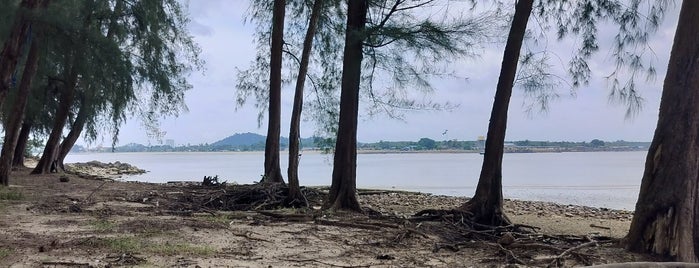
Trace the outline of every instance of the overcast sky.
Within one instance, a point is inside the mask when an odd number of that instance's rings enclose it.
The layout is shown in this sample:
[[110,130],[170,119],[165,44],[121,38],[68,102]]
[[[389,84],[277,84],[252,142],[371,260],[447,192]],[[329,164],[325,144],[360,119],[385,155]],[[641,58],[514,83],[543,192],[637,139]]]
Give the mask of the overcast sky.
[[[254,57],[255,51],[252,34],[254,25],[243,23],[248,1],[199,0],[188,3],[192,21],[189,27],[196,41],[202,49],[202,56],[206,63],[205,73],[193,73],[189,79],[194,88],[185,95],[189,111],[176,118],[162,119],[162,130],[166,132],[164,139],[174,139],[176,144],[193,144],[214,142],[233,134],[247,132],[266,133],[266,126],[258,127],[255,106],[251,103],[235,111],[236,81],[236,68],[245,69]],[[559,90],[560,98],[552,104],[547,114],[527,114],[524,106],[528,103],[521,89],[515,88],[510,107],[506,140],[588,141],[594,139],[640,141],[650,141],[655,127],[662,86],[677,18],[677,6],[673,8],[650,43],[656,55],[657,79],[649,83],[639,79],[641,93],[645,99],[644,108],[635,118],[625,118],[625,106],[608,102],[609,90],[605,79],[614,64],[609,58],[610,39],[615,29],[601,25],[600,52],[590,63],[593,74],[589,86],[577,89],[573,98],[565,88]],[[421,111],[406,114],[403,122],[380,116],[359,118],[358,140],[365,142],[384,140],[417,140],[423,136],[439,140],[449,139],[472,140],[486,133],[504,46],[500,44],[480,51],[478,58],[466,59],[449,67],[461,78],[445,78],[434,82],[436,93],[430,97],[436,102],[449,102],[459,104],[458,108],[450,112]],[[131,119],[121,130],[119,139],[121,145],[132,142],[158,144],[157,140],[149,139],[137,119]],[[287,136],[294,86],[286,86],[283,90],[282,135]],[[567,62],[571,42],[558,43],[554,38],[548,42],[548,47]],[[309,122],[302,122],[302,137],[313,136],[314,126]],[[563,70],[566,64],[554,67]],[[104,145],[108,145],[110,138],[105,138]]]

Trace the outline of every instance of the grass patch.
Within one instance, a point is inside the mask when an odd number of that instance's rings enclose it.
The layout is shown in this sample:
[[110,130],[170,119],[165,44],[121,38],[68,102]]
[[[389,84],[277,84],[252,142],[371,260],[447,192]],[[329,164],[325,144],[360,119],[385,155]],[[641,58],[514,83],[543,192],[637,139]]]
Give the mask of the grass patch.
[[208,246],[202,246],[184,243],[156,243],[135,237],[115,237],[113,238],[106,238],[102,240],[103,246],[108,248],[111,250],[120,252],[143,253],[148,253],[160,255],[186,255],[209,256],[215,254],[215,249]]
[[231,220],[229,216],[223,214],[220,214],[216,215],[209,215],[203,216],[200,218],[204,221],[214,223],[218,223],[227,225],[229,224]]
[[94,220],[89,222],[89,224],[92,228],[93,229],[100,232],[104,232],[111,231],[115,230],[116,226],[117,225],[113,222],[108,220],[99,219],[101,220]]
[[16,191],[7,187],[0,187],[0,200],[21,200],[24,198],[22,194],[22,193]]
[[213,255],[216,251],[211,247],[180,243],[171,244],[169,243],[164,244],[157,244],[148,249],[153,253],[165,255],[187,255],[208,256]]
[[0,248],[0,260],[5,258],[11,254],[12,253],[12,249],[6,248]]
[[141,241],[133,237],[116,237],[112,238],[106,238],[102,240],[104,246],[114,251],[123,252],[133,252],[135,253],[143,251],[144,245]]

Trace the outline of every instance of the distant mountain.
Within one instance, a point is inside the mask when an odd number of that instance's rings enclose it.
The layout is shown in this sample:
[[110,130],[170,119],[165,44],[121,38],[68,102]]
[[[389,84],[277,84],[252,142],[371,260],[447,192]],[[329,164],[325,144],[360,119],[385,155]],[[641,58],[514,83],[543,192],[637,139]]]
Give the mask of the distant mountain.
[[220,140],[213,143],[210,145],[217,146],[227,146],[234,147],[245,146],[249,146],[261,143],[264,144],[266,139],[266,136],[248,132],[249,133],[237,133],[233,135]]
[[[254,133],[247,132],[249,133],[238,133],[215,142],[210,145],[216,147],[248,147],[258,145],[264,146],[266,140],[266,136]],[[308,138],[302,138],[301,143],[303,147],[311,147],[315,145],[313,136]],[[288,146],[290,140],[286,137],[280,137],[280,145],[284,147]]]

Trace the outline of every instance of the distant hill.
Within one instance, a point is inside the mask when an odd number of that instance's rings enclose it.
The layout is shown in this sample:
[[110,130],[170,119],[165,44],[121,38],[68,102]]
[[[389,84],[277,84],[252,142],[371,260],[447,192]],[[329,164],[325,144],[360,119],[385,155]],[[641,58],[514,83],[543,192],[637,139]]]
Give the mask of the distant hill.
[[215,142],[210,145],[215,146],[228,146],[232,147],[249,146],[261,143],[264,144],[266,139],[266,136],[248,132],[249,133],[237,133]]
[[[237,133],[215,142],[210,145],[216,147],[231,147],[235,148],[255,146],[260,145],[264,146],[266,140],[266,136],[254,133],[247,132],[249,133]],[[302,138],[301,143],[303,147],[312,147],[315,145],[313,136],[308,138]],[[280,137],[280,143],[281,147],[287,147],[289,143],[289,139],[286,137]]]

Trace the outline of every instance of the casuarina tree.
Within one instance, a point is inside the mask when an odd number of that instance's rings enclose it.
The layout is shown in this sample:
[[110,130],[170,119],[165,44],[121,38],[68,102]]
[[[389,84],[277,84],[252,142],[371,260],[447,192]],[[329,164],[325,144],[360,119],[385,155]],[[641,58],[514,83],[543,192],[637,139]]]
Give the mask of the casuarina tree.
[[638,252],[657,254],[676,261],[699,262],[699,104],[699,38],[699,1],[685,0],[682,4],[663,88],[658,120],[654,136],[646,158],[639,196],[630,228],[626,241],[629,249]]
[[[417,15],[421,10],[436,6],[438,2],[429,0],[423,1],[348,1],[347,6],[347,20],[341,84],[339,122],[336,136],[332,182],[329,196],[324,205],[326,209],[361,211],[356,194],[357,133],[360,99],[363,95],[381,108],[387,109],[396,108],[425,108],[425,105],[403,98],[406,89],[424,89],[428,92],[432,90],[427,77],[439,72],[435,65],[470,54],[472,49],[490,33],[489,28],[496,16],[489,14],[457,19],[450,22],[446,20],[434,21],[432,17],[425,18]],[[378,84],[387,89],[383,94],[378,94],[375,88],[376,82],[375,76],[384,71],[390,78],[390,85]]]
[[[545,65],[545,61],[532,60],[532,53],[520,54],[525,36],[530,15],[538,16],[537,21],[545,29],[549,29],[548,23],[555,23],[558,38],[562,39],[569,35],[576,35],[581,42],[569,62],[568,73],[572,79],[571,88],[575,88],[588,83],[591,73],[587,61],[599,48],[597,38],[598,24],[602,21],[611,21],[619,26],[619,32],[614,40],[615,44],[611,54],[616,62],[615,71],[625,68],[630,77],[625,86],[620,86],[618,74],[623,72],[616,72],[608,77],[612,85],[612,96],[629,104],[627,114],[633,114],[640,106],[641,99],[636,90],[634,80],[636,74],[646,70],[650,73],[654,72],[652,65],[643,66],[644,58],[633,49],[645,50],[648,35],[657,25],[662,16],[665,4],[661,3],[648,14],[649,21],[644,29],[639,22],[640,15],[638,11],[641,1],[634,0],[632,5],[627,6],[617,1],[598,1],[594,0],[576,1],[539,1],[537,6],[533,0],[517,0],[515,10],[506,44],[489,124],[482,167],[474,197],[463,204],[459,209],[468,212],[474,222],[487,225],[509,225],[510,221],[503,211],[502,179],[503,179],[502,167],[509,101],[518,75],[518,65],[528,72],[529,81],[518,81],[525,90],[539,90],[546,85],[539,81],[553,77],[544,69],[531,64]],[[546,101],[549,97],[543,96],[538,99]]]

